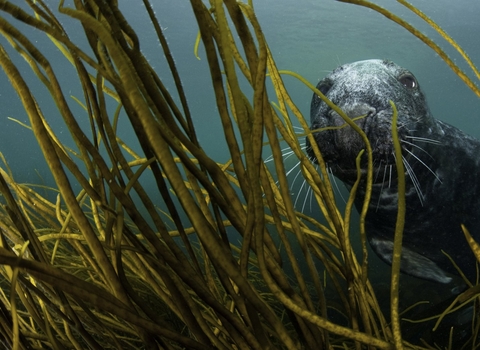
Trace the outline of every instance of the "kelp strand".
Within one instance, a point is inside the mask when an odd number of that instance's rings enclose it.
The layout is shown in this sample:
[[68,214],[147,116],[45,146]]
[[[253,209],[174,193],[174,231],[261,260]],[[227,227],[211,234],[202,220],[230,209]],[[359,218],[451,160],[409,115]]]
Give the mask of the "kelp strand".
[[399,285],[403,231],[405,220],[406,205],[405,192],[405,172],[403,162],[402,150],[398,134],[397,123],[398,115],[396,107],[393,101],[389,101],[392,108],[392,139],[394,150],[395,161],[397,172],[397,189],[398,193],[397,198],[397,203],[398,209],[394,235],[392,259],[391,294],[391,310],[392,326],[395,348],[398,349],[403,349],[400,326],[399,305]]
[[[29,126],[39,143],[56,184],[52,187],[17,183],[4,157],[0,183],[5,203],[0,209],[1,246],[0,262],[6,281],[0,285],[1,331],[8,344],[23,350],[32,347],[102,349],[109,346],[118,348],[259,349],[271,348],[300,349],[368,348],[388,349],[404,346],[398,326],[397,304],[392,303],[392,326],[386,322],[369,281],[364,221],[372,184],[372,150],[364,132],[301,76],[278,70],[251,2],[211,0],[209,6],[201,0],[190,0],[199,31],[194,53],[202,43],[230,161],[220,165],[204,152],[195,132],[195,115],[189,111],[188,99],[160,23],[147,0],[142,1],[174,81],[174,87],[166,87],[140,49],[143,38],[132,28],[114,1],[74,0],[71,6],[60,0],[57,11],[52,10],[42,1],[27,1],[24,9],[8,1],[0,2],[0,31],[19,58],[25,59],[32,71],[19,73],[11,52],[0,47],[0,63],[17,92],[29,117]],[[368,157],[366,176],[358,174],[367,187],[367,196],[359,217],[363,256],[360,264],[350,242],[353,231],[351,217],[354,187],[346,211],[339,210],[320,149],[312,142],[319,169],[315,169],[300,147],[299,136],[312,139],[312,132],[282,82],[283,73],[297,76],[345,119],[345,127],[353,127],[365,140],[365,151],[357,157]],[[61,57],[68,58],[83,93],[70,99],[85,113],[74,115],[54,69],[24,27],[44,32]],[[296,211],[282,154],[282,141],[290,147],[324,217],[322,222]],[[62,144],[42,112],[45,103],[27,83],[30,73],[46,86],[75,145]],[[82,26],[89,49],[69,39],[67,23],[72,20]],[[139,148],[125,143],[116,132],[127,122],[138,142]],[[345,316],[344,323],[332,321],[332,309]],[[2,291],[16,273],[13,283],[9,299]],[[297,120],[304,130],[302,135],[295,133],[293,120]],[[463,296],[468,303],[477,294],[474,288]],[[266,153],[272,153],[272,166],[263,162]],[[147,187],[143,180],[152,175],[154,187]],[[272,87],[277,101],[270,101],[267,91]],[[392,279],[392,300],[399,289]],[[80,118],[87,119],[87,128],[80,125]]]

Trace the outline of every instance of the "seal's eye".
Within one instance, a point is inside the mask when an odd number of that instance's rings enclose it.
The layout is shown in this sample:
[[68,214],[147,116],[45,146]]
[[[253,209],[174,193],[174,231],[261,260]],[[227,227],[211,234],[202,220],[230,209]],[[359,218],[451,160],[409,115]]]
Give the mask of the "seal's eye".
[[413,89],[417,88],[418,85],[416,79],[410,74],[404,74],[398,78],[399,82],[408,89]]

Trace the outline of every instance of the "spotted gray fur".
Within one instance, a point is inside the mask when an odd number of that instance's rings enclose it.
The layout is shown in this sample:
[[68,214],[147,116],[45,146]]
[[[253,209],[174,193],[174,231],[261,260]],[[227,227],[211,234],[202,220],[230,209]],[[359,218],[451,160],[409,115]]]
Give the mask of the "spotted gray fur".
[[[397,212],[397,178],[391,133],[392,125],[392,109],[388,101],[393,101],[398,111],[398,131],[401,142],[403,161],[406,172],[407,185],[406,198],[407,208],[401,267],[402,271],[411,275],[444,283],[451,281],[450,274],[457,274],[457,270],[442,251],[448,254],[468,277],[473,279],[476,273],[476,261],[460,228],[462,222],[473,233],[475,238],[480,238],[480,198],[478,189],[480,172],[480,142],[452,126],[432,117],[418,82],[411,72],[389,61],[383,60],[367,60],[340,66],[318,83],[317,88],[346,113],[349,118],[364,117],[354,121],[366,134],[373,149],[374,169],[374,185],[366,222],[367,235],[372,248],[384,261],[391,264],[393,236]],[[357,176],[355,161],[358,154],[365,146],[361,138],[350,126],[344,128],[315,132],[314,137],[328,166],[334,174],[348,186],[353,184]],[[311,106],[311,130],[344,125],[345,121],[315,94]],[[361,209],[366,188],[362,182],[356,200],[356,206]],[[311,147],[307,139],[307,151],[312,160],[316,161]],[[362,159],[362,172],[366,174],[366,155]]]

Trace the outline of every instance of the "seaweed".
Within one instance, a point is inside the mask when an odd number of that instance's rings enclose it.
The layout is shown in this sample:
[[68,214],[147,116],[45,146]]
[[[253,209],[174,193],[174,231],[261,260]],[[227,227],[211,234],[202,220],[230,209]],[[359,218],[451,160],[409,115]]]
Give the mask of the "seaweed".
[[[17,182],[5,159],[0,174],[0,190],[4,199],[0,211],[1,246],[0,321],[1,342],[13,349],[51,348],[100,349],[250,349],[419,348],[402,340],[398,307],[398,263],[403,217],[399,210],[392,279],[391,324],[382,313],[368,276],[368,257],[363,221],[368,205],[368,194],[361,214],[360,227],[362,250],[360,258],[350,244],[352,206],[356,185],[352,189],[345,211],[338,208],[321,152],[312,141],[319,168],[315,167],[303,152],[292,120],[297,119],[303,130],[302,135],[311,138],[313,133],[286,90],[281,76],[295,73],[278,70],[255,14],[253,4],[228,0],[190,1],[199,29],[199,38],[205,49],[217,108],[231,160],[220,164],[205,153],[198,139],[181,80],[161,26],[147,0],[142,1],[166,57],[176,87],[166,87],[140,49],[141,38],[132,28],[114,0],[74,0],[70,7],[60,0],[57,11],[52,11],[43,0],[26,0],[24,8],[8,1],[0,2],[0,31],[50,93],[75,145],[70,147],[60,141],[42,112],[42,104],[5,47],[0,47],[0,63],[29,116],[29,125],[42,151],[56,185],[51,187]],[[75,115],[60,84],[54,67],[27,34],[33,28],[46,34],[75,70],[84,95],[73,99],[83,110],[85,115]],[[283,141],[291,149],[323,215],[322,222],[295,210],[282,154]],[[60,20],[65,16],[80,23],[90,47],[88,51],[70,39]],[[337,112],[365,138],[365,150],[358,155],[357,167],[364,156],[368,159],[367,184],[372,182],[372,152],[366,136],[341,110]],[[142,152],[122,140],[117,131],[120,124],[129,124]],[[263,161],[265,154],[272,154],[274,173]],[[277,102],[271,104],[266,86],[272,86]],[[146,188],[143,179],[148,176],[154,179],[154,188]],[[477,294],[472,288],[462,302],[473,300]],[[87,115],[89,130],[78,124]],[[248,81],[248,90],[241,86],[240,79]],[[310,88],[329,104],[319,90]],[[179,97],[180,105],[176,105],[172,91]],[[363,179],[359,170],[357,184]]]

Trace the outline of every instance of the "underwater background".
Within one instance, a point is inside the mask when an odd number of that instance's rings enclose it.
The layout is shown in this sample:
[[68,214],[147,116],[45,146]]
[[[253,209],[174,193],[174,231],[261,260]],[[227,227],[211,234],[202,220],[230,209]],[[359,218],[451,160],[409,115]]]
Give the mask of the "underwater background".
[[[279,69],[291,70],[301,75],[314,84],[338,65],[354,61],[375,58],[388,59],[410,70],[417,78],[425,94],[433,116],[456,126],[475,137],[480,137],[480,101],[432,50],[406,30],[374,11],[358,6],[331,0],[254,0],[253,4],[268,43]],[[185,88],[199,139],[207,154],[217,161],[227,161],[228,155],[223,137],[211,137],[221,134],[221,126],[216,110],[208,67],[201,42],[199,48],[199,61],[194,54],[194,46],[198,30],[189,2],[185,0],[157,0],[152,4],[170,45]],[[31,132],[15,122],[6,118],[11,117],[27,123],[27,117],[16,94],[2,71],[0,75],[0,148],[19,181],[37,182],[40,175],[48,182],[48,173],[36,141]],[[475,64],[480,65],[480,20],[480,1],[458,0],[454,2],[444,0],[411,2],[435,21],[463,47]],[[120,0],[119,5],[140,37],[142,50],[167,86],[173,87],[173,82],[154,32],[141,2],[134,0]],[[43,53],[49,58],[62,79],[63,89],[74,96],[83,97],[70,64],[47,39],[43,33],[31,33],[38,36],[38,42],[45,42]],[[425,23],[407,9],[394,1],[379,1],[378,4],[390,10],[421,30],[440,45],[468,75],[472,76],[460,56]],[[312,92],[292,77],[285,77],[285,82],[294,102],[308,120]],[[24,65],[26,78],[31,77],[38,90],[35,95],[43,105],[52,98],[41,83],[29,73],[30,69],[18,55],[12,54],[14,61]],[[63,123],[56,123],[56,109],[52,100],[51,109],[44,112],[55,131],[62,131]],[[70,19],[67,29],[73,41],[84,34]],[[0,43],[12,52],[8,43],[1,37]],[[58,1],[46,1],[55,10]],[[124,139],[128,144],[128,124]],[[60,15],[64,25],[68,22],[65,16]],[[77,111],[84,114],[84,110],[78,106]],[[274,102],[275,96],[270,93],[270,99]]]
[[[369,9],[332,0],[258,0],[253,2],[255,10],[278,68],[296,72],[315,85],[325,75],[340,64],[375,58],[388,59],[410,70],[417,78],[426,96],[432,115],[457,127],[480,139],[480,100],[431,49],[407,31],[383,16]],[[198,51],[199,59],[195,58],[194,47],[198,29],[188,0],[157,0],[152,4],[166,36],[183,82],[199,141],[208,155],[218,162],[226,162],[229,157],[216,107],[208,66],[201,42]],[[16,182],[54,184],[33,133],[8,117],[28,124],[28,117],[2,71],[0,77],[0,149],[13,172]],[[449,1],[445,0],[427,1],[411,2],[435,21],[462,46],[476,64],[480,66],[480,21],[480,2],[465,0]],[[141,49],[166,86],[175,87],[158,41],[142,5],[136,0],[118,0],[121,8],[140,37]],[[30,69],[2,37],[0,41],[20,67],[24,66],[25,78],[36,88],[35,93],[52,128],[60,137],[65,136],[61,141],[73,147],[73,143],[49,93],[32,73]],[[64,91],[81,99],[83,94],[70,64],[44,34],[31,32],[42,45],[44,54],[50,59],[60,79]],[[439,44],[469,76],[473,76],[456,52],[425,23],[403,6],[393,1],[382,1],[378,3],[406,20]],[[293,77],[285,77],[285,83],[293,100],[308,120],[312,92]],[[137,144],[136,138],[130,130],[130,125],[125,116],[121,118],[120,135],[127,144]],[[60,16],[73,41],[81,40],[82,32],[70,19]],[[372,258],[372,266],[379,281],[383,280],[390,267]],[[69,102],[79,120],[84,120],[83,127],[88,128],[87,113],[73,99]],[[306,214],[315,216],[315,208],[304,207]],[[54,10],[58,1],[48,1]],[[297,209],[302,210],[303,201],[299,200]],[[291,192],[295,196],[300,191],[298,187]],[[271,92],[270,99],[275,102],[275,96]]]

